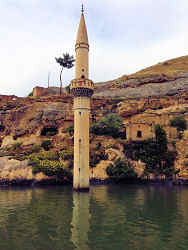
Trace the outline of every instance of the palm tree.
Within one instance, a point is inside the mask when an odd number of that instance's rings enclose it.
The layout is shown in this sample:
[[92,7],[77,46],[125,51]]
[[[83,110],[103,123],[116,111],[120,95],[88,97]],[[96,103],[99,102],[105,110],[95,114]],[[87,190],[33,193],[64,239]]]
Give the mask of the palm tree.
[[73,56],[71,56],[67,53],[66,53],[62,55],[64,56],[63,57],[55,58],[56,61],[59,65],[60,63],[61,68],[60,75],[60,96],[62,93],[62,73],[64,68],[68,68],[69,69],[73,67],[74,66],[73,62],[74,64],[75,60]]

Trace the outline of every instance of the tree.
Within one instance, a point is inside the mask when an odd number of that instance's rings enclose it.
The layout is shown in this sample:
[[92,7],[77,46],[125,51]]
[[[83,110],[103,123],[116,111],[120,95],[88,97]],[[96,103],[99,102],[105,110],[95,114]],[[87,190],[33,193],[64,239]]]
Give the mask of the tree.
[[165,153],[166,153],[167,149],[167,136],[165,130],[160,126],[162,125],[157,124],[155,127],[155,138],[157,149],[157,153],[160,157],[161,156]]
[[187,123],[183,115],[178,115],[180,116],[176,116],[170,120],[170,126],[175,127],[177,130],[179,139],[181,139],[183,131],[187,129]]
[[60,63],[61,68],[60,75],[60,96],[62,93],[62,73],[64,68],[68,68],[69,69],[73,67],[74,66],[73,62],[74,64],[75,60],[73,56],[71,56],[67,53],[66,53],[62,55],[64,56],[63,57],[55,58],[56,61],[59,65]]
[[95,123],[91,126],[91,132],[97,135],[109,135],[116,138],[122,135],[121,129],[124,128],[124,125],[122,121],[122,118],[116,114],[112,113],[113,114],[108,114],[107,116],[102,118],[99,122]]
[[116,181],[122,181],[128,179],[130,180],[135,179],[137,178],[137,174],[135,173],[133,168],[129,162],[124,159],[118,158],[114,163],[109,165],[106,169],[106,172],[110,178],[115,180]]

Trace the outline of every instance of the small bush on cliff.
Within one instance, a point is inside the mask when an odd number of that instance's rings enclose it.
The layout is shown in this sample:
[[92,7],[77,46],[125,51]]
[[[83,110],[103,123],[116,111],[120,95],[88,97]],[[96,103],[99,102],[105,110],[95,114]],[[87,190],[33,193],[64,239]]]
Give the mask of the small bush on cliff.
[[170,126],[175,127],[177,130],[178,134],[178,138],[181,139],[183,134],[183,131],[187,129],[187,123],[183,115],[178,115],[180,116],[176,116],[170,120]]
[[65,133],[63,132],[69,133],[70,136],[73,136],[74,134],[74,126],[72,125],[70,126],[61,132]]
[[116,114],[112,114],[107,114],[105,118],[104,116],[99,122],[92,124],[91,128],[91,132],[94,134],[99,135],[104,135],[111,136],[115,138],[117,137],[121,137],[123,134],[122,130],[124,127],[122,120],[122,118]]
[[90,158],[89,163],[90,167],[94,167],[102,160],[106,160],[108,159],[108,155],[104,153],[106,152],[103,151],[98,151],[100,152],[90,153]]
[[180,115],[181,116],[176,116],[172,119],[170,121],[170,126],[175,127],[176,127],[178,131],[183,131],[187,129],[187,124],[185,119],[184,116]]
[[33,145],[31,149],[31,152],[34,153],[39,153],[37,152],[41,151],[42,147],[38,145]]
[[59,152],[59,156],[61,159],[66,161],[67,160],[73,160],[73,151],[70,147],[69,149],[65,149]]
[[29,93],[28,96],[28,97],[32,97],[33,95],[33,91]]
[[106,172],[109,177],[114,180],[120,182],[118,181],[132,180],[137,178],[137,174],[135,173],[133,168],[129,162],[124,159],[118,158],[114,163],[109,165],[106,169]]
[[66,92],[69,94],[70,94],[70,85],[69,85],[65,87]]
[[59,155],[55,152],[45,152],[43,153],[33,154],[29,156],[29,165],[31,165],[33,170],[33,173],[36,174],[40,172],[41,172],[48,176],[54,176],[59,180],[61,181],[72,182],[72,175],[71,171],[67,168],[65,168],[64,164],[57,159],[59,159]]
[[20,149],[23,143],[21,142],[17,142],[12,145],[12,149],[15,150]]
[[53,146],[51,141],[50,140],[46,140],[41,143],[41,147],[47,151],[51,149]]

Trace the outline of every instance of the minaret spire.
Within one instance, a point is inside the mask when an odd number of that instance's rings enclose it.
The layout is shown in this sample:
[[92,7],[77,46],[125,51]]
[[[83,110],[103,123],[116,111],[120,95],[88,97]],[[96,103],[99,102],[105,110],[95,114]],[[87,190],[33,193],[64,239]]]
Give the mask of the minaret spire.
[[83,15],[84,11],[84,5],[82,3],[82,7],[81,12]]
[[82,4],[81,15],[80,22],[77,34],[76,45],[79,44],[89,44],[88,38],[86,25],[85,23],[84,12],[84,8]]

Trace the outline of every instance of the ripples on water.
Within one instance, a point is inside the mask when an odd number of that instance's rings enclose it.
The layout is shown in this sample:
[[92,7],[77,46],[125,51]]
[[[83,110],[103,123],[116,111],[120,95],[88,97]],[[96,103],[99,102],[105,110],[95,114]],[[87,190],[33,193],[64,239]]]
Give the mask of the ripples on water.
[[188,249],[188,188],[184,187],[175,187],[169,188],[158,186],[143,186],[126,185],[122,186],[102,186],[92,187],[89,193],[73,193],[71,187],[60,187],[25,189],[0,189],[0,250],[69,250],[73,249],[82,250],[130,250],[138,249],[145,250],[159,249],[161,250],[172,249],[176,250]]

